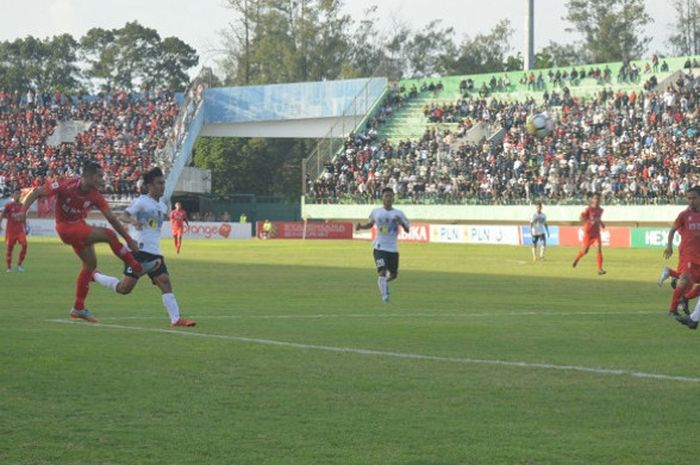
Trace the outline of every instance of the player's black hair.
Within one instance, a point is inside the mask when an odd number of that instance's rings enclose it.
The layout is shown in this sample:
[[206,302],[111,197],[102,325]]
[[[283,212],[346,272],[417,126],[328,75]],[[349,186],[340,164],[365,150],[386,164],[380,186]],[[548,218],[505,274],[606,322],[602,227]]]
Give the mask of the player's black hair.
[[82,167],[82,175],[85,176],[92,175],[102,170],[102,168],[100,164],[94,161],[90,160],[85,162]]
[[700,185],[696,185],[696,186],[691,187],[686,191],[688,192],[692,192],[690,191],[697,193],[699,196],[700,194]]
[[393,194],[394,192],[392,188],[390,187],[385,187],[382,191],[382,195],[387,192],[391,192]]
[[147,185],[151,184],[155,179],[155,178],[164,176],[163,172],[162,172],[161,168],[157,167],[155,167],[144,174],[143,177],[144,183]]

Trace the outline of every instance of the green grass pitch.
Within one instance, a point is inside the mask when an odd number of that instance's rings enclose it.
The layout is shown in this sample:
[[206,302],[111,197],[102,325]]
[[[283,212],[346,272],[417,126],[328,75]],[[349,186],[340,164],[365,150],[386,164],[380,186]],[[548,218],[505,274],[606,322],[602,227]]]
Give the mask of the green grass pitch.
[[[573,270],[574,249],[550,247],[546,262],[532,263],[529,247],[402,244],[399,280],[391,284],[392,302],[384,305],[379,298],[369,243],[354,241],[267,241],[225,242],[185,240],[181,255],[175,255],[170,241],[162,243],[182,314],[198,320],[198,327],[171,329],[157,289],[144,279],[130,296],[120,296],[94,283],[86,302],[101,323],[93,325],[68,319],[79,262],[69,248],[52,239],[31,238],[26,272],[0,274],[0,465],[288,464],[311,465],[582,464],[697,464],[698,401],[700,397],[700,336],[665,315],[671,287],[658,288],[656,280],[663,261],[660,250],[605,249],[607,276],[597,277],[592,252]],[[105,245],[98,245],[100,271],[120,276],[122,266]]]

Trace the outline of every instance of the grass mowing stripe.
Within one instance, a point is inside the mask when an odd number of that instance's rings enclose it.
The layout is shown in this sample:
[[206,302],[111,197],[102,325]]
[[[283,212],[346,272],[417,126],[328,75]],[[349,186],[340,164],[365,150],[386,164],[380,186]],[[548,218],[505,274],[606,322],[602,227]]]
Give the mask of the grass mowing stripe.
[[[523,316],[571,316],[642,315],[649,315],[666,316],[662,311],[638,311],[636,312],[561,312],[557,313],[537,312],[505,312],[483,313],[414,313],[382,313],[360,314],[316,314],[306,315],[302,314],[290,315],[190,315],[191,318],[214,319],[313,319],[372,318],[458,318],[510,316],[514,317]],[[164,316],[122,316],[118,317],[101,317],[99,321],[144,320],[168,319]]]
[[[700,383],[700,377],[677,376],[665,374],[640,372],[621,369],[611,369],[569,365],[562,365],[516,361],[494,360],[436,356],[420,354],[328,346],[248,337],[189,332],[179,330],[139,327],[110,324],[95,324],[90,326],[97,328],[120,329],[145,332],[172,334],[183,336],[227,340],[257,344],[344,353],[379,356],[406,359],[444,362],[526,368],[581,372],[605,375],[623,376],[635,378],[694,383]],[[50,319],[48,322],[73,325],[79,324],[88,327],[85,323],[66,320]]]

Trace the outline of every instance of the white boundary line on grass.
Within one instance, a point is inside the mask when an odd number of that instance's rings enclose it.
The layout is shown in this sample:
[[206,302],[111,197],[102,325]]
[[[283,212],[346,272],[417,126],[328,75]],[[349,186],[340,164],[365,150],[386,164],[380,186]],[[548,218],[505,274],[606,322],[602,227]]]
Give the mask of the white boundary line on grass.
[[193,332],[170,329],[149,328],[110,324],[91,324],[59,319],[49,319],[48,322],[97,328],[120,329],[141,332],[172,334],[181,336],[225,340],[273,346],[340,353],[344,353],[427,361],[482,365],[528,368],[568,371],[630,377],[635,378],[696,383],[700,383],[700,377],[682,376],[632,371],[632,370],[596,368],[572,365],[563,365],[491,359],[475,359],[469,358],[436,356],[412,353],[398,352],[308,344],[258,338]]
[[[277,315],[201,315],[197,314],[189,315],[193,318],[212,319],[288,319],[312,319],[373,318],[455,318],[488,317],[549,316],[588,316],[627,315],[631,316],[646,315],[664,315],[663,311],[614,312],[599,311],[567,312],[501,312],[496,311],[489,313],[378,313],[356,314],[299,314]],[[100,317],[100,321],[141,320],[167,319],[166,316],[121,316],[117,317]]]

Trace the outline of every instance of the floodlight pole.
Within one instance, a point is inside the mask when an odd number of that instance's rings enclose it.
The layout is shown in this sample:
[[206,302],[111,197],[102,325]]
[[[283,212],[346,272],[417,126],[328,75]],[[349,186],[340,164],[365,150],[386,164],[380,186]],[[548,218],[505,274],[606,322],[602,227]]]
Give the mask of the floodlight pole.
[[534,69],[535,65],[534,46],[534,0],[525,0],[526,4],[525,29],[525,42],[524,65],[524,70],[529,70]]

